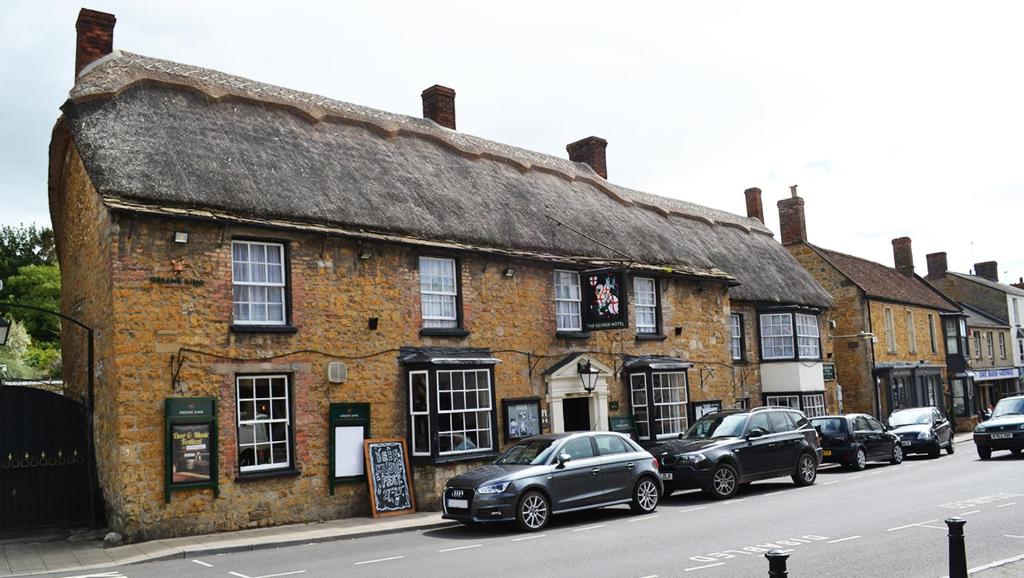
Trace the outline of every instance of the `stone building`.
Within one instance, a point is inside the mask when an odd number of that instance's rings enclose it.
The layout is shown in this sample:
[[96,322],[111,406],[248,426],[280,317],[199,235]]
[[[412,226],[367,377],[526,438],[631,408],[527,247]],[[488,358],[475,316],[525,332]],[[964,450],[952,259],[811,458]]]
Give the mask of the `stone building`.
[[[975,413],[977,409],[983,409],[1001,397],[1021,392],[1024,375],[1024,289],[999,282],[997,262],[991,261],[974,264],[974,275],[949,271],[946,252],[927,254],[928,271],[927,280],[952,298],[974,310],[969,319],[980,323],[987,318],[986,325],[978,325],[978,331],[972,330],[971,343],[976,348],[972,351],[971,360],[974,365],[981,363],[985,366],[983,371],[974,371],[973,407],[967,402],[964,409],[965,413]],[[999,324],[990,337],[988,329],[993,321]],[[990,346],[994,355],[987,355]],[[978,338],[984,342],[979,347]]]
[[957,345],[963,332],[962,314],[958,306],[915,274],[910,238],[893,239],[895,268],[814,245],[808,241],[803,200],[793,187],[792,196],[778,202],[782,243],[791,253],[831,295],[834,301],[830,314],[834,325],[829,333],[845,411],[870,413],[883,418],[899,408],[934,405],[946,414],[950,403],[948,380],[966,379],[966,365],[960,348],[947,351],[946,342]]
[[971,370],[973,387],[958,398],[954,394],[954,404],[958,415],[970,415],[994,405],[999,399],[1008,395],[1016,395],[1019,391],[1019,369],[1014,366],[1011,354],[1013,329],[1008,324],[966,304],[961,304],[967,317],[968,335],[968,359]]
[[[828,296],[785,250],[761,221],[614,185],[607,180],[606,142],[593,136],[568,146],[569,160],[549,156],[455,132],[455,91],[437,85],[422,92],[424,119],[384,112],[191,66],[113,50],[113,15],[81,11],[75,83],[54,129],[50,149],[50,206],[64,283],[62,308],[97,328],[96,436],[98,472],[110,525],[131,540],[359,515],[369,512],[366,482],[332,486],[328,416],[332,403],[368,403],[371,435],[407,440],[418,506],[437,508],[440,487],[449,476],[485,462],[511,441],[539,430],[608,429],[612,418],[633,418],[636,436],[649,440],[678,435],[706,406],[731,406],[760,394],[738,386],[731,350],[731,303],[797,307],[806,317],[793,325],[823,329]],[[219,421],[213,436],[219,451],[212,474],[220,489],[192,489],[168,494],[165,405],[169,398],[213,401]],[[793,349],[808,354],[813,350],[793,332]]]

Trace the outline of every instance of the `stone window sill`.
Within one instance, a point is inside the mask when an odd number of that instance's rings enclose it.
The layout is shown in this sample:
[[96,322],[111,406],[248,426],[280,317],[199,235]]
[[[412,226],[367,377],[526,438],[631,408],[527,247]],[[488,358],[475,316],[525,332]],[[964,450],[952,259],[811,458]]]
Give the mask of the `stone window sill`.
[[662,334],[642,333],[636,334],[635,341],[663,341],[667,339],[667,336]]
[[426,337],[430,336],[437,337],[445,337],[462,338],[470,336],[470,332],[462,328],[422,328],[420,331],[420,337]]
[[298,328],[291,325],[249,325],[231,324],[230,331],[234,333],[274,333],[293,334],[298,332]]
[[287,469],[273,470],[248,473],[241,473],[234,478],[234,483],[244,483],[272,479],[292,477],[296,477],[301,475],[301,469],[288,468]]
[[591,334],[589,332],[577,331],[556,331],[556,337],[561,339],[578,340],[588,340]]

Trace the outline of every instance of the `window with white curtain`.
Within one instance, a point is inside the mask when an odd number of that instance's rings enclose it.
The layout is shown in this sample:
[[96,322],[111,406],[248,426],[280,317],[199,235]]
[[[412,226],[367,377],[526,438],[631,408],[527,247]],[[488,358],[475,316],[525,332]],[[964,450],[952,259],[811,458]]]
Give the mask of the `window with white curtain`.
[[558,331],[578,331],[582,330],[581,305],[581,294],[579,274],[573,271],[555,270],[554,275],[555,300],[556,308],[556,327]]
[[636,328],[636,333],[651,334],[656,334],[658,330],[657,307],[657,281],[652,278],[634,277],[634,304]]
[[820,342],[819,329],[816,316],[803,314],[795,314],[799,352],[799,357],[803,359],[816,359],[820,358]]
[[762,314],[760,318],[762,353],[762,359],[785,359],[794,357],[793,324],[793,316],[789,313],[779,313],[775,314]]
[[286,287],[284,244],[279,243],[235,240],[232,243],[232,267],[233,323],[241,325],[284,325],[286,321],[285,291]]
[[743,360],[743,332],[742,315],[738,314],[730,314],[730,328],[731,332],[730,337],[731,356],[733,360]]
[[422,316],[424,328],[458,328],[458,312],[457,307],[458,287],[456,263],[454,259],[431,257],[419,257]]

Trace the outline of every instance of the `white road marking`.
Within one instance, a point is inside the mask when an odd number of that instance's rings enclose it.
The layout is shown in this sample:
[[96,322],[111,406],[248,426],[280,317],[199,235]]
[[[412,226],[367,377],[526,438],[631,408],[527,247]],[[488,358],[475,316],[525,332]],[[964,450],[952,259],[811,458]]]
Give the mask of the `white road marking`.
[[770,496],[777,495],[783,493],[783,491],[779,490],[781,491],[772,492],[764,495],[766,496]]
[[658,575],[652,575],[643,577],[641,578],[659,578]]
[[126,578],[124,575],[117,571],[113,571],[96,574],[92,574],[73,576],[65,577],[68,578]]
[[746,501],[749,498],[739,498],[741,499],[736,499],[730,500],[723,502],[724,505],[733,504],[734,504]]
[[706,508],[706,506],[702,506],[698,507],[694,507],[683,509],[678,511],[678,513],[685,513],[695,511],[702,510]]
[[854,476],[847,478],[850,480],[854,480],[859,479],[863,477],[863,475],[856,475],[858,476]]
[[1002,508],[1011,506],[1016,504],[1018,502],[1009,502],[1009,503],[998,505],[997,508]]
[[1008,534],[1004,536],[1006,537],[1020,539],[1024,539],[1024,536],[1016,535],[1010,535]]
[[482,544],[475,544],[471,545],[442,549],[437,552],[441,553],[469,549],[475,548],[482,547]]
[[1024,555],[1019,555],[1014,557],[997,561],[978,567],[968,569],[968,573],[975,573],[1023,560],[1024,560]]
[[193,559],[191,561],[202,566],[207,567],[213,567],[213,565],[202,561]]
[[540,534],[538,535],[533,535],[515,538],[511,540],[511,541],[515,542],[534,539],[546,537],[546,534]]
[[833,544],[856,539],[863,537],[859,535],[854,535],[856,536],[847,537],[834,540],[832,540],[825,543],[829,544]]
[[404,558],[404,554],[403,556],[397,556],[379,559],[370,560],[359,562],[354,563],[353,565],[360,565],[369,564],[387,561],[395,560]]
[[967,515],[978,513],[982,510],[970,510],[972,511],[962,512],[957,513],[962,516]]
[[833,480],[835,481],[831,481],[823,483],[822,485],[826,486],[831,485],[838,483],[838,480]]
[[886,531],[889,532],[895,531],[908,528],[925,525],[937,521],[937,519],[930,520],[918,523],[910,524],[887,529]]
[[654,519],[659,517],[659,515],[655,514],[656,515],[651,515],[643,517],[637,518],[632,518],[627,521],[629,522],[633,522],[644,521]]
[[879,471],[872,472],[867,475],[875,476],[881,474],[885,472],[885,470],[877,470]]
[[281,573],[252,577],[236,572],[230,571],[228,573],[235,576],[239,578],[273,578],[277,577],[294,575],[299,574],[304,574],[307,570],[296,570],[298,571],[293,571]]
[[684,569],[685,572],[687,572],[704,569],[714,567],[720,566],[725,564],[723,561],[718,563],[708,564],[706,565],[688,568]]
[[590,527],[577,528],[572,531],[576,532],[581,531],[585,531],[595,529],[606,527],[606,524],[598,524],[600,525],[588,526]]

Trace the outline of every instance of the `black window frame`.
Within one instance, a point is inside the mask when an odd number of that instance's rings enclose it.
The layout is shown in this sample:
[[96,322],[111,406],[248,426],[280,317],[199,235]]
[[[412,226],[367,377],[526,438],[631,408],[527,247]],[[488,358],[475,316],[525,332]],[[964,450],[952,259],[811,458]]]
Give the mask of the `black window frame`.
[[[235,462],[236,481],[256,480],[264,478],[297,475],[301,473],[296,461],[295,424],[295,377],[293,372],[276,372],[254,373],[245,372],[233,374],[233,396],[235,435]],[[288,463],[278,467],[243,471],[241,464],[240,432],[241,428],[239,409],[239,380],[249,378],[273,378],[283,376],[286,380],[288,420],[287,429]]]
[[[415,255],[417,278],[416,292],[419,300],[420,322],[419,335],[422,336],[463,338],[469,336],[470,332],[465,327],[463,309],[463,296],[462,261],[461,256],[434,252],[422,252]],[[421,258],[426,258],[450,260],[454,262],[454,275],[456,290],[455,300],[456,318],[456,327],[424,327],[423,297],[421,281],[422,270],[420,266]]]
[[[760,308],[756,310],[757,321],[756,325],[757,335],[757,342],[759,359],[761,363],[771,363],[801,361],[807,362],[824,361],[820,319],[821,310],[812,308],[794,307],[776,308]],[[781,357],[765,358],[762,332],[761,316],[766,315],[775,315],[778,314],[789,314],[792,328],[793,357]],[[815,320],[815,324],[818,329],[818,357],[801,357],[799,351],[799,335],[796,317],[797,314],[813,316]]]
[[[653,369],[649,367],[640,367],[623,373],[626,381],[625,387],[630,403],[630,413],[635,421],[639,422],[634,404],[632,381],[634,376],[642,375],[644,380],[647,414],[647,422],[648,434],[645,438],[642,434],[638,422],[636,434],[638,439],[646,441],[655,442],[683,433],[693,424],[692,409],[693,400],[690,395],[690,384],[688,368],[670,369]],[[677,373],[682,374],[684,383],[682,389],[685,395],[681,417],[684,423],[680,432],[666,434],[655,433],[658,422],[655,411],[653,374],[673,374]]]
[[[634,311],[632,318],[632,322],[637,341],[652,340],[657,341],[666,339],[663,327],[663,317],[662,298],[661,294],[662,288],[661,278],[653,275],[644,275],[641,274],[628,276],[632,282],[629,289],[633,303]],[[642,279],[649,279],[654,282],[655,304],[655,318],[656,320],[654,333],[641,333],[636,323],[636,315],[637,307],[635,280],[639,278]]]
[[[489,459],[493,459],[500,453],[498,400],[496,396],[495,373],[493,364],[457,364],[443,365],[428,363],[405,364],[402,374],[403,378],[404,403],[407,431],[406,435],[411,461],[415,464],[441,464]],[[489,385],[491,405],[490,410],[491,415],[490,426],[491,448],[448,455],[441,455],[439,445],[439,414],[437,404],[437,373],[445,371],[468,371],[471,370],[486,370],[489,374]],[[412,374],[427,372],[427,382],[426,391],[428,403],[428,429],[430,445],[430,454],[417,454],[415,448],[411,393],[411,384]]]
[[[229,242],[229,259],[231,271],[231,282],[230,286],[231,298],[230,324],[228,329],[233,333],[295,333],[299,330],[294,324],[293,312],[292,273],[291,269],[292,249],[290,240],[274,237],[246,235],[233,235]],[[237,323],[234,317],[234,241],[254,243],[274,244],[283,246],[282,255],[284,274],[284,324],[259,324]]]
[[[733,362],[747,362],[747,357],[746,337],[745,316],[743,313],[730,313],[730,355]],[[737,317],[739,321],[740,334],[739,338],[740,350],[740,356],[735,358],[732,354],[732,340],[736,338],[732,336],[732,328],[731,321],[732,317]]]

